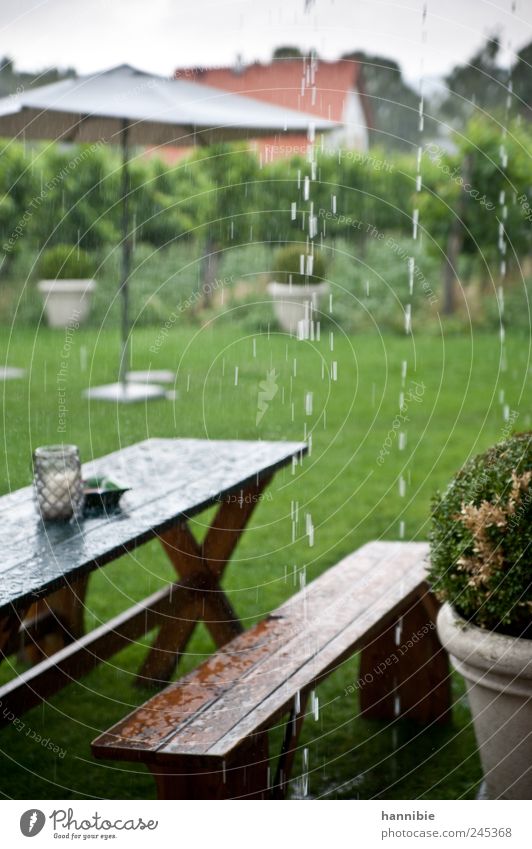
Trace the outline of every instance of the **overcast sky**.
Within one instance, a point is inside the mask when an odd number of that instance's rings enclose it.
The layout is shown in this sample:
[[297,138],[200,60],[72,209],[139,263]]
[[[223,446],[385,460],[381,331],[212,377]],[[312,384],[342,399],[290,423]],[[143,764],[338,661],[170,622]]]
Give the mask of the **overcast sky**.
[[395,58],[401,65],[409,81],[418,82],[422,55],[426,74],[430,77],[444,73],[455,64],[469,58],[489,32],[500,32],[506,58],[532,39],[532,0],[427,0],[427,40],[424,48],[421,41],[421,12],[423,0],[273,0],[97,0],[0,0],[0,54],[12,56],[19,68],[34,71],[50,65],[73,66],[80,72],[89,72],[125,62],[152,72],[170,75],[175,67],[186,65],[209,66],[233,63],[238,53],[246,62],[269,57],[274,46],[289,43],[305,48],[315,47],[322,58],[335,59],[348,50],[360,49]]

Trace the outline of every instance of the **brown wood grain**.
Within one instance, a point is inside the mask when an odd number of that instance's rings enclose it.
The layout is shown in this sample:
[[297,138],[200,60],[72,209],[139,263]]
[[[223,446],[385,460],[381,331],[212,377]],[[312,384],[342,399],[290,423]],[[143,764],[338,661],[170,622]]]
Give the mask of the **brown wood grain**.
[[175,617],[177,610],[184,609],[195,600],[196,589],[185,584],[174,584],[156,592],[146,599],[47,658],[0,688],[0,701],[17,715],[19,715],[90,671],[103,660],[111,656],[137,639],[161,621],[161,617]]
[[377,543],[367,545],[329,570],[278,609],[272,619],[239,636],[183,680],[172,685],[93,743],[97,756],[124,757],[143,749],[143,757],[163,763],[178,755],[206,755],[226,757],[248,737],[266,727],[290,705],[296,693],[303,692],[331,671],[378,630],[385,619],[394,616],[414,599],[425,579],[427,546],[420,543]]
[[221,647],[243,631],[242,625],[230,602],[219,584],[229,561],[249,521],[264,488],[271,479],[271,475],[266,475],[258,481],[243,487],[240,491],[222,501],[202,544],[198,543],[187,524],[183,522],[161,534],[160,541],[178,576],[187,578],[202,590],[202,595],[194,609],[189,609],[187,620],[180,618],[174,623],[168,621],[163,624],[137,678],[139,684],[169,682],[181,655],[184,653],[198,621],[203,619],[217,646]]

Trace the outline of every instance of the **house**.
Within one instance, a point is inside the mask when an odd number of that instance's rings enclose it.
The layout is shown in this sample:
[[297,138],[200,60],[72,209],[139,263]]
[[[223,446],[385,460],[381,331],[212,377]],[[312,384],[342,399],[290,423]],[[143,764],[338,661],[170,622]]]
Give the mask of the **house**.
[[[234,67],[194,68],[177,68],[174,77],[195,81],[223,90],[244,95],[265,102],[286,107],[341,123],[341,127],[327,135],[326,143],[329,148],[344,147],[366,152],[368,145],[368,130],[371,125],[367,99],[363,97],[360,65],[356,61],[345,59],[328,62],[311,57],[275,59],[266,64],[257,62],[247,66],[237,63]],[[277,137],[263,138],[255,141],[254,146],[265,162],[282,157],[306,153],[309,141],[305,135],[283,134],[281,142]]]

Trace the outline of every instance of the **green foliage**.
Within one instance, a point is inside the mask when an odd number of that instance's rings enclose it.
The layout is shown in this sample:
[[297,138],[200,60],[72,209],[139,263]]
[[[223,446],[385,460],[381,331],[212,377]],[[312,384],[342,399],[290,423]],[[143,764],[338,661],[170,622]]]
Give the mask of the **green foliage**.
[[41,277],[45,279],[85,279],[93,277],[95,270],[95,264],[91,256],[86,252],[71,245],[59,244],[43,252],[39,265]]
[[23,245],[36,213],[30,204],[35,195],[37,182],[34,167],[34,159],[26,155],[22,145],[15,142],[10,143],[6,141],[0,153],[0,234],[1,254],[4,266],[9,265],[10,261],[19,253]]
[[503,106],[506,93],[507,70],[497,65],[501,46],[499,36],[489,36],[473,57],[463,65],[456,65],[445,78],[448,94],[441,107],[442,114],[448,120],[462,124],[478,108],[490,111]]
[[486,327],[496,331],[500,329],[502,319],[506,330],[517,331],[529,337],[532,325],[532,278],[528,277],[507,288],[504,294],[504,309],[501,315],[501,304],[498,296],[494,295],[485,299],[485,319]]
[[[439,260],[426,251],[420,243],[394,232],[380,236],[380,232],[369,237],[363,254],[346,240],[338,241],[331,249],[331,266],[328,276],[331,282],[333,298],[333,316],[348,332],[377,327],[381,330],[392,330],[403,334],[405,330],[405,311],[408,305],[412,307],[413,329],[416,333],[436,318],[439,303],[438,294]],[[414,258],[414,283],[412,293],[410,289],[409,257]]]
[[286,283],[291,282],[295,285],[303,285],[307,283],[319,283],[324,280],[326,269],[323,255],[318,251],[308,252],[303,245],[288,245],[275,252],[272,271],[275,281]]
[[[513,436],[471,459],[455,476],[443,494],[434,499],[432,516],[430,580],[438,596],[450,602],[462,616],[482,627],[519,635],[532,625],[532,490],[529,473],[532,469],[532,433],[522,433]],[[516,489],[516,479],[521,481],[520,488]]]
[[[456,137],[458,148],[457,153],[450,153],[435,145],[429,146],[423,167],[423,180],[426,190],[420,195],[420,221],[443,250],[453,221],[458,215],[463,236],[463,250],[470,255],[476,255],[488,269],[499,262],[499,227],[503,215],[502,206],[506,207],[505,231],[508,242],[507,261],[509,267],[515,267],[521,255],[530,252],[532,241],[529,216],[532,203],[532,193],[530,187],[530,156],[532,149],[532,130],[516,121],[509,124],[504,144],[500,125],[493,120],[478,116],[471,119],[464,134]],[[501,161],[501,149],[504,145],[507,158],[506,168]]]
[[280,46],[275,48],[272,54],[272,59],[285,59],[302,58],[305,56],[298,46]]

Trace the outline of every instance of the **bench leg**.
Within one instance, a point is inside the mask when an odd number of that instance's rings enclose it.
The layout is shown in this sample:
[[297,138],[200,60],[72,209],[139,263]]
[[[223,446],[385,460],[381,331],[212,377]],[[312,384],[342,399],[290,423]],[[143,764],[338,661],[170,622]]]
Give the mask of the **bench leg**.
[[420,598],[410,603],[402,617],[387,627],[362,650],[358,685],[361,715],[366,718],[392,720],[399,717],[413,719],[424,723],[446,721],[449,717],[451,707],[449,658],[439,641],[432,615],[427,612],[431,607]]
[[296,714],[296,709],[294,706],[290,713],[286,728],[271,795],[275,799],[281,799],[285,798],[297,749],[298,741],[305,717],[308,698],[308,692],[302,693],[301,692],[299,710]]
[[268,781],[269,770],[268,737],[267,732],[262,732],[240,746],[225,763],[213,758],[213,764],[206,764],[205,760],[189,758],[184,759],[176,758],[176,766],[165,766],[153,765],[149,766],[155,780],[158,799],[180,799],[213,800],[244,799],[267,799],[269,794]]

